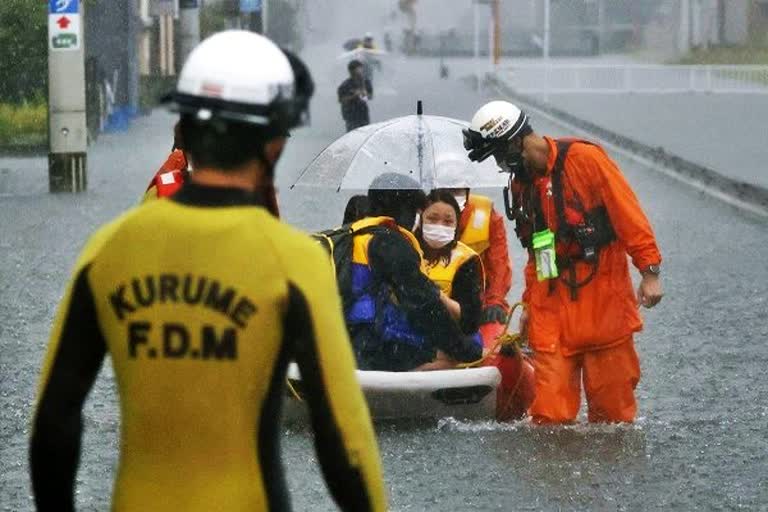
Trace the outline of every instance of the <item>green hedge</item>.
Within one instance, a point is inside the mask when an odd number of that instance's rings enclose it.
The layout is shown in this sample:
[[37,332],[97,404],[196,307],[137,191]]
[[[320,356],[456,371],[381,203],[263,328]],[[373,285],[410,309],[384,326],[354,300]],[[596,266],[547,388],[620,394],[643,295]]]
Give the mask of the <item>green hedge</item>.
[[47,103],[41,99],[17,104],[0,103],[0,148],[23,149],[42,147],[46,146],[48,137],[47,128]]
[[679,64],[710,65],[768,65],[768,48],[760,47],[741,46],[737,47],[720,47],[705,49],[694,50],[679,60]]
[[39,0],[0,0],[0,65],[2,69],[0,81],[0,102],[18,103],[46,95],[47,69],[47,3]]

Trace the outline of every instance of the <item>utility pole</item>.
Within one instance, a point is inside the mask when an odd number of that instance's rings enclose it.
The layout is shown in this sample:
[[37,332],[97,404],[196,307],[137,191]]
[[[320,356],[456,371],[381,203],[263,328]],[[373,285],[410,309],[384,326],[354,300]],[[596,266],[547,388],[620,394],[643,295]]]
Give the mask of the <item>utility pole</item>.
[[150,14],[158,18],[159,28],[159,64],[161,76],[172,76],[176,75],[175,68],[174,20],[178,15],[178,0],[154,0],[150,5]]
[[477,0],[473,0],[473,27],[474,31],[473,36],[473,55],[476,64],[479,58],[480,44],[479,30],[480,28],[479,19],[479,3]]
[[200,43],[200,15],[199,0],[179,0],[179,29],[180,47],[179,62],[184,63],[192,50]]
[[478,0],[473,0],[472,5],[473,3],[473,47],[474,65],[473,63],[475,78],[476,90],[480,91],[480,66],[479,62],[480,46],[480,39],[479,32],[480,28],[479,13],[480,5]]
[[598,44],[597,53],[602,54],[604,50],[605,32],[605,24],[606,20],[605,11],[605,4],[604,0],[598,0],[598,6],[597,4],[598,12]]
[[501,41],[500,18],[500,0],[493,0],[492,8],[493,28],[493,39],[494,43],[493,48],[493,62],[494,66],[499,64],[501,52]]
[[678,50],[681,55],[685,55],[690,51],[691,27],[691,11],[690,0],[680,0],[680,22],[678,34]]
[[82,6],[80,0],[49,0],[48,34],[49,95],[49,192],[81,192],[87,189],[87,138],[86,115],[85,68],[83,37]]
[[544,26],[543,49],[543,59],[548,60],[550,56],[550,36],[551,26],[550,13],[550,0],[544,0]]
[[269,0],[261,0],[262,2],[261,10],[262,24],[262,34],[266,36],[268,35],[269,19]]

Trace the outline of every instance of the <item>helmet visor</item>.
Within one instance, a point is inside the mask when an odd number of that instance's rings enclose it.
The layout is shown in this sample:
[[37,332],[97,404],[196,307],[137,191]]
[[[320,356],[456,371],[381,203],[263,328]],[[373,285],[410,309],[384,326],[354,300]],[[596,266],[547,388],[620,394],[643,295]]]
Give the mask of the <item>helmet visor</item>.
[[500,139],[485,139],[482,134],[470,128],[462,130],[464,141],[464,147],[468,152],[469,159],[474,162],[482,162],[491,156],[503,146],[503,141]]

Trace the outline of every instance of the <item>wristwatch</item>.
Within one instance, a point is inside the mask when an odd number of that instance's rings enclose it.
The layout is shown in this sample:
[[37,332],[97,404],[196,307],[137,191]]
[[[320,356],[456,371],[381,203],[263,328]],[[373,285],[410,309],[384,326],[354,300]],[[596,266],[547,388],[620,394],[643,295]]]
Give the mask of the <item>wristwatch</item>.
[[651,274],[649,275],[659,276],[661,272],[661,268],[660,265],[656,264],[657,265],[649,265],[641,271],[641,274],[644,275]]

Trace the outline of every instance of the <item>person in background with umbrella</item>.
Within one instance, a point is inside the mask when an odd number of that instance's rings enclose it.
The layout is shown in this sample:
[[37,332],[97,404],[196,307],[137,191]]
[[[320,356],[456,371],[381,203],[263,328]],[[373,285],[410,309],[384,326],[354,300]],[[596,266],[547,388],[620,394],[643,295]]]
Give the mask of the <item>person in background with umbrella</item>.
[[341,290],[346,306],[345,316],[360,370],[394,371],[427,370],[439,351],[455,361],[466,362],[477,360],[482,356],[482,346],[471,336],[463,333],[440,298],[440,292],[422,271],[422,256],[419,242],[409,230],[414,226],[417,210],[423,209],[425,196],[415,181],[403,174],[385,173],[374,180],[369,189],[370,215],[352,225],[352,233],[368,230],[354,235],[351,262],[352,283],[349,290]]
[[351,60],[348,65],[349,77],[338,87],[337,91],[338,99],[341,105],[341,114],[346,124],[346,128],[348,132],[360,127],[370,124],[370,117],[368,103],[373,97],[373,89],[371,81],[364,76],[364,64],[358,60]]

